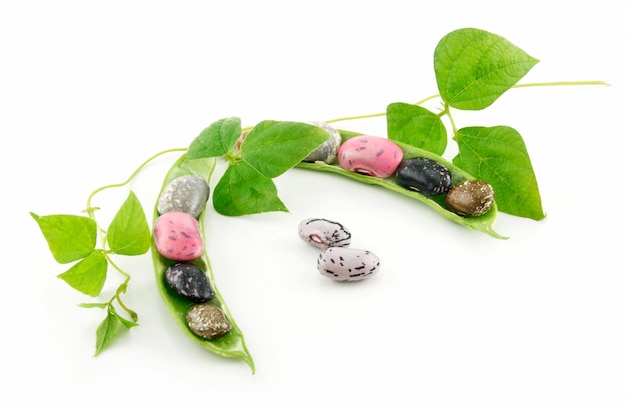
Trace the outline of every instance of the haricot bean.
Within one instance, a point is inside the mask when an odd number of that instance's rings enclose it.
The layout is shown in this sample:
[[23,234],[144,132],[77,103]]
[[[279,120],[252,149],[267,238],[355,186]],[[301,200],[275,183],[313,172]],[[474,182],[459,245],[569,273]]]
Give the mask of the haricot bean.
[[225,335],[232,330],[232,326],[221,309],[211,304],[204,303],[192,306],[187,312],[186,317],[189,327],[195,334],[205,339],[210,340],[219,338]]
[[480,180],[472,180],[458,183],[448,191],[445,198],[445,205],[452,211],[463,216],[474,217],[481,216],[492,208],[494,197],[494,192],[492,186],[485,182]]
[[205,272],[196,265],[189,263],[176,263],[167,268],[164,274],[167,284],[181,296],[195,303],[205,303],[213,298],[214,293]]
[[358,249],[339,247],[330,247],[320,253],[318,257],[317,266],[319,273],[326,277],[330,278],[337,281],[360,281],[372,276],[379,270],[380,260],[375,254],[370,251]]
[[329,139],[306,156],[303,160],[305,162],[312,162],[321,161],[327,163],[332,163],[336,159],[338,151],[342,141],[341,136],[338,130],[323,122],[311,122],[311,124],[319,127],[327,131],[329,135]]
[[301,221],[298,226],[298,234],[302,240],[316,247],[323,249],[330,247],[342,247],[349,246],[351,242],[351,233],[340,223],[322,218],[310,218]]
[[203,179],[197,176],[191,175],[184,175],[175,179],[168,184],[162,193],[157,204],[157,210],[159,214],[175,211],[188,213],[197,219],[207,203],[210,189],[208,183]]
[[197,259],[203,254],[204,246],[198,220],[189,214],[184,212],[167,212],[158,217],[154,223],[153,233],[155,245],[158,252],[165,258],[175,261],[191,261]]
[[309,218],[301,221],[298,226],[298,233],[301,239],[312,246],[323,250],[320,254],[317,261],[317,268],[320,274],[336,281],[360,281],[372,276],[378,271],[380,264],[378,256],[367,250],[349,248],[352,236],[341,223],[321,218]]
[[349,139],[343,142],[339,148],[338,157],[339,165],[344,169],[368,176],[383,178],[387,178],[393,175],[403,158],[403,153],[400,147],[392,141],[388,139],[375,136],[365,135],[361,135]]
[[406,188],[415,190],[429,196],[445,193],[449,190],[452,184],[452,178],[450,172],[447,167],[436,161],[426,158],[410,158],[402,161],[396,171],[396,178],[399,184]]

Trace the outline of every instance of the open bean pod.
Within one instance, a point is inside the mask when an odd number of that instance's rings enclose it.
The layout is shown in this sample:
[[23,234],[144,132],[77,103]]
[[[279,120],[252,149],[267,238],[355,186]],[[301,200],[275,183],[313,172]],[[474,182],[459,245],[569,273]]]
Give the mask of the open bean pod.
[[[395,176],[384,178],[373,177],[350,171],[343,168],[336,161],[330,164],[321,162],[309,163],[302,162],[296,166],[300,168],[335,173],[368,184],[376,185],[401,194],[417,200],[427,205],[447,219],[464,226],[487,234],[495,238],[504,239],[508,238],[497,233],[493,227],[497,217],[497,207],[494,201],[489,211],[479,217],[464,217],[449,210],[445,203],[445,195],[436,195],[428,196],[414,190],[407,189],[399,184]],[[440,156],[433,153],[398,141],[393,141],[402,149],[405,159],[424,157],[434,160],[446,166],[451,173],[453,186],[469,179],[474,181],[474,177]],[[341,130],[342,142],[361,134],[356,132]]]
[[[157,287],[162,298],[181,330],[197,343],[203,347],[219,355],[226,357],[240,359],[247,363],[254,373],[255,369],[253,360],[247,348],[243,334],[235,322],[217,288],[206,250],[201,257],[190,262],[207,273],[209,281],[213,287],[214,295],[209,303],[219,308],[225,315],[232,327],[230,331],[221,337],[213,339],[200,338],[188,327],[186,315],[190,308],[197,304],[180,296],[167,284],[164,275],[168,267],[177,262],[163,257],[152,243],[152,256]],[[184,153],[174,164],[167,173],[162,187],[159,196],[170,182],[180,176],[187,175],[197,175],[208,181],[215,167],[215,158],[188,160]],[[202,237],[205,237],[203,217],[204,213],[204,208],[199,217]],[[158,217],[157,203],[154,208],[153,225]]]

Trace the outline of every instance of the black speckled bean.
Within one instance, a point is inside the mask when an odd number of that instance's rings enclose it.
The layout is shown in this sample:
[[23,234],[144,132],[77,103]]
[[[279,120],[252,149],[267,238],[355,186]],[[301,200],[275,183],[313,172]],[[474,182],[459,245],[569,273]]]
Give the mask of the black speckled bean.
[[410,158],[402,161],[396,171],[396,177],[399,184],[406,188],[418,191],[425,195],[434,195],[446,193],[452,185],[452,177],[450,172],[446,166],[428,158]]
[[164,275],[169,286],[181,296],[195,303],[203,303],[207,302],[213,298],[214,292],[204,271],[195,265],[188,263],[175,263],[167,268]]

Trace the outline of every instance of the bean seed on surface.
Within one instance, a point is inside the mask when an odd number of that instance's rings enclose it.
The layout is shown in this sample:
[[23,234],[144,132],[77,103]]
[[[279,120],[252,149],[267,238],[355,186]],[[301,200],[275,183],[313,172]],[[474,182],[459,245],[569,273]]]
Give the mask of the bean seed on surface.
[[331,247],[345,247],[350,245],[351,241],[351,233],[340,223],[321,218],[310,218],[301,221],[298,226],[298,232],[301,239],[309,244],[318,248],[325,249]]
[[403,151],[399,146],[389,139],[375,136],[362,135],[351,138],[347,140],[340,146],[338,154],[338,160],[341,167],[347,170],[373,177],[386,178],[392,176],[403,158]]
[[207,302],[213,298],[214,292],[204,271],[194,264],[186,263],[175,263],[167,268],[164,275],[169,286],[177,293],[183,297],[195,303],[203,303]]
[[165,258],[176,261],[189,261],[194,260],[202,256],[204,250],[203,241],[201,235],[199,221],[189,214],[184,212],[167,212],[156,219],[153,230],[155,245],[158,252]]
[[170,212],[185,212],[191,214],[194,218],[198,218],[208,199],[210,189],[208,183],[203,179],[197,176],[189,175],[184,175],[175,179],[166,186],[161,195],[158,201],[157,210],[160,215]]
[[445,193],[449,190],[452,184],[452,177],[450,172],[447,167],[440,163],[427,158],[410,158],[402,161],[398,167],[396,173],[396,177],[399,184],[406,188],[418,191],[425,195],[435,195]]
[[372,276],[378,272],[380,264],[379,258],[372,252],[365,250],[340,247],[331,247],[321,252],[317,261],[317,267],[320,274],[333,280],[338,281],[360,281]]
[[221,309],[209,303],[204,303],[202,304],[196,304],[189,309],[186,315],[187,324],[192,332],[205,339],[216,339],[226,334],[231,331],[232,326]]
[[494,192],[491,185],[481,180],[465,181],[454,186],[447,193],[445,199],[445,204],[447,208],[453,212],[463,216],[474,217],[481,216],[490,210],[492,206],[494,197]]

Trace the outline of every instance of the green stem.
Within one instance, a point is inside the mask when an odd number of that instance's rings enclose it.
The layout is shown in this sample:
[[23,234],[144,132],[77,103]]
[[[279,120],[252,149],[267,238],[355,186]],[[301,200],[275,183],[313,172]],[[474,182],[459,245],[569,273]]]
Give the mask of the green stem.
[[91,206],[91,201],[94,196],[98,193],[109,188],[122,187],[130,183],[139,172],[152,161],[158,157],[168,153],[175,152],[186,151],[186,148],[172,148],[160,152],[152,156],[143,162],[124,182],[102,186],[92,192],[89,196],[87,200],[87,207],[86,211],[91,218],[95,220],[94,214],[94,210],[98,209]]
[[91,203],[94,196],[100,192],[109,188],[122,187],[130,183],[133,179],[145,166],[158,157],[168,153],[187,150],[184,148],[174,148],[172,149],[164,150],[152,156],[143,162],[124,182],[102,186],[92,192],[88,197],[87,202],[87,206],[85,211],[91,219],[95,221],[99,232],[100,232],[100,239],[102,244],[102,248],[105,248],[106,244],[106,230],[100,227],[95,216],[95,211],[100,209],[97,207],[93,207]]
[[446,103],[444,103],[444,108],[442,112],[442,114],[447,116],[450,122],[451,128],[452,126],[453,135],[454,137],[457,133],[458,129],[456,125],[450,110],[450,106]]
[[125,283],[127,283],[130,279],[130,275],[117,266],[109,256],[108,254],[105,254],[105,256],[110,265],[114,267],[114,269],[118,271],[119,273],[125,277]]
[[366,115],[352,116],[333,119],[325,121],[327,123],[339,122],[344,121],[354,120],[361,119],[365,119],[383,116],[387,114],[383,112],[383,113],[370,114]]
[[121,298],[121,294],[126,292],[127,286],[131,278],[131,276],[114,263],[107,253],[105,256],[109,264],[122,275],[125,277],[124,282],[119,286],[114,295],[109,302],[110,305],[115,300],[117,301],[121,308],[123,308],[133,320],[136,323],[138,319],[137,313],[126,306],[123,302]]
[[604,85],[609,86],[611,85],[603,81],[559,81],[557,82],[541,82],[533,83],[515,84],[512,88],[537,87],[546,86],[570,86],[593,85]]
[[[571,86],[594,85],[604,85],[611,86],[607,82],[593,80],[591,81],[566,81],[546,82],[542,82],[519,84],[513,85],[512,88],[536,87],[547,86]],[[326,123],[330,123],[354,120],[371,118],[385,116],[386,112],[378,113],[363,115],[351,116],[338,118],[325,121]],[[418,106],[430,100],[440,97],[440,94],[434,94],[419,101],[413,104]],[[451,119],[448,108],[446,103],[447,116]]]

